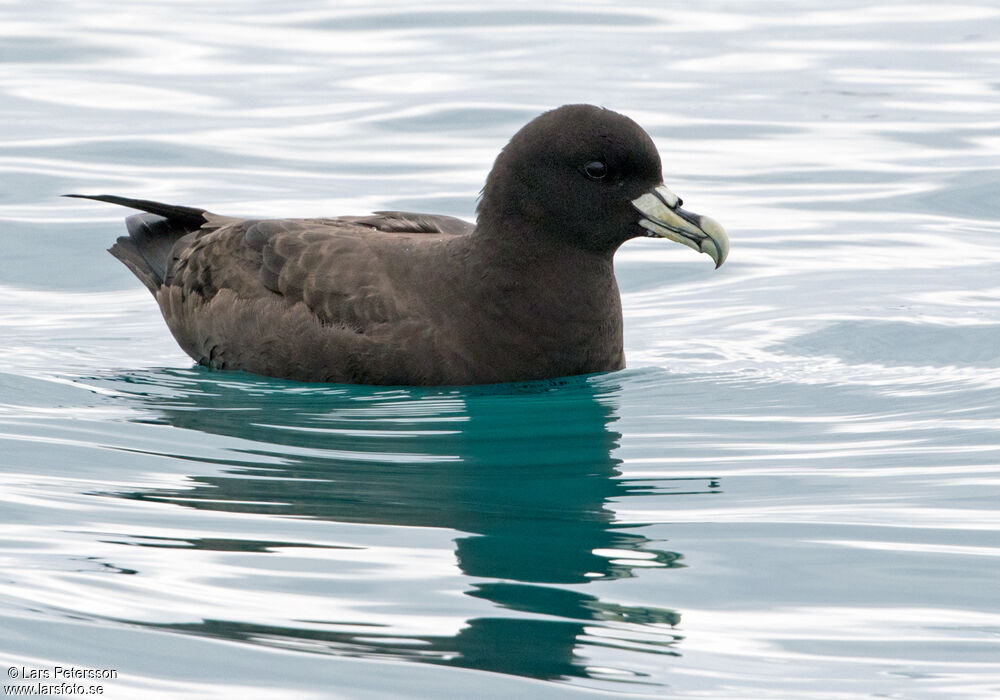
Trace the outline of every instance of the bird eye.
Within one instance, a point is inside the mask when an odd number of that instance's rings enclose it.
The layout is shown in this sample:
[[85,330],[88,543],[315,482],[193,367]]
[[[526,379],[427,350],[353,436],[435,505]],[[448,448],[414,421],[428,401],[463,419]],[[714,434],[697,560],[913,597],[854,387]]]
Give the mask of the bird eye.
[[595,180],[601,180],[607,175],[608,169],[605,163],[600,161],[591,161],[583,166],[583,171],[588,178]]

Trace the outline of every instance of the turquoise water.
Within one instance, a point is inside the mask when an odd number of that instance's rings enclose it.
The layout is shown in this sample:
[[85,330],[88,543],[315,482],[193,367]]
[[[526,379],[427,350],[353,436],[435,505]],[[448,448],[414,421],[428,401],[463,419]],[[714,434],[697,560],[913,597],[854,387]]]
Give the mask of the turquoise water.
[[[118,672],[101,683],[106,697],[657,697],[990,697],[1000,694],[1000,12],[991,2],[531,3],[489,9],[463,4],[202,2],[0,2],[0,668],[18,673],[72,666]],[[734,249],[721,270],[683,247],[645,239],[628,243],[616,259],[625,312],[627,371],[535,384],[456,390],[307,385],[196,369],[171,338],[147,292],[104,250],[123,229],[120,209],[57,197],[64,192],[116,192],[248,215],[330,215],[399,207],[473,218],[475,197],[497,151],[518,127],[545,108],[585,100],[626,112],[647,128],[662,151],[667,182],[692,208],[725,224]]]

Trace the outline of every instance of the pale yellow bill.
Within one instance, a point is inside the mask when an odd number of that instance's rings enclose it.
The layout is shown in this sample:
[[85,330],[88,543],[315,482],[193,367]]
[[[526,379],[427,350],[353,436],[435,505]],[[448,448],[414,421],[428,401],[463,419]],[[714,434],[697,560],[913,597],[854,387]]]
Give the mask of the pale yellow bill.
[[637,222],[653,236],[667,238],[710,256],[715,261],[717,269],[725,261],[729,251],[729,239],[723,227],[711,217],[694,214],[679,207],[681,200],[671,191],[664,184],[632,200],[632,204],[644,217]]

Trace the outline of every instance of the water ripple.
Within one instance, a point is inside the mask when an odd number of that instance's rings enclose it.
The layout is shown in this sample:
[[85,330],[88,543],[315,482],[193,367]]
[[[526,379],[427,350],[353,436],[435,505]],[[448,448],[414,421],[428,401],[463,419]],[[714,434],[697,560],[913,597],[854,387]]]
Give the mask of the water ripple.
[[[997,694],[995,566],[1000,449],[1000,221],[997,216],[997,8],[987,3],[859,3],[676,7],[649,2],[524,4],[502,11],[442,1],[417,8],[400,1],[298,5],[150,2],[134,6],[97,0],[78,12],[59,4],[0,3],[0,103],[6,118],[0,141],[0,240],[6,264],[0,272],[0,521],[0,651],[12,664],[118,666],[124,676],[106,690],[121,697],[252,697],[280,686],[288,697],[383,694],[557,697],[580,693],[738,697],[822,697],[876,693],[912,697],[987,697]],[[496,154],[513,131],[544,108],[584,100],[624,111],[648,128],[662,153],[667,181],[693,208],[724,222],[734,241],[730,261],[716,273],[689,251],[644,240],[627,243],[615,260],[625,305],[628,370],[583,378],[492,387],[422,389],[305,385],[193,368],[160,321],[153,300],[103,250],[121,233],[121,211],[57,196],[70,191],[111,191],[256,216],[324,215],[403,207],[473,218],[475,197]]]

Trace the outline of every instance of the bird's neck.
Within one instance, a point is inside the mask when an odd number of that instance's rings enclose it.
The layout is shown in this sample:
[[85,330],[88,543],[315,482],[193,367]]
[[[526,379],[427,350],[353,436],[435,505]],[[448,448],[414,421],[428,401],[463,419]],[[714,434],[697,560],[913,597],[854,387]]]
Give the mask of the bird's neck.
[[570,270],[585,276],[613,276],[613,260],[614,250],[602,251],[591,251],[574,244],[573,237],[564,231],[557,231],[530,225],[513,216],[507,216],[500,222],[495,222],[482,212],[471,238],[473,252],[482,254],[482,260],[511,274],[540,268],[544,270],[565,270],[558,275],[563,276]]

